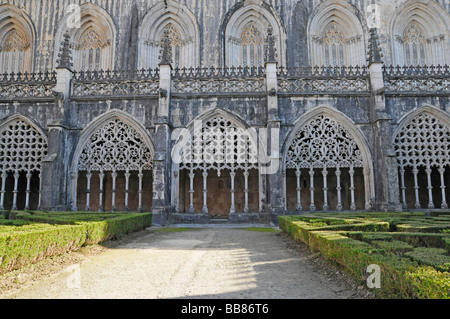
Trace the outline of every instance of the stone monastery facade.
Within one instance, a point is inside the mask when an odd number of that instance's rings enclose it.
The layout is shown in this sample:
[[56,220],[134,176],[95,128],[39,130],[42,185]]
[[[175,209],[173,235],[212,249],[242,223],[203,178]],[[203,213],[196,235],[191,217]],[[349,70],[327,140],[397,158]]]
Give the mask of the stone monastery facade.
[[154,212],[154,224],[166,225],[171,222],[205,223],[217,219],[239,222],[277,223],[277,216],[314,211],[387,211],[448,209],[450,180],[450,0],[444,0],[142,0],[0,0],[0,210],[119,211]]

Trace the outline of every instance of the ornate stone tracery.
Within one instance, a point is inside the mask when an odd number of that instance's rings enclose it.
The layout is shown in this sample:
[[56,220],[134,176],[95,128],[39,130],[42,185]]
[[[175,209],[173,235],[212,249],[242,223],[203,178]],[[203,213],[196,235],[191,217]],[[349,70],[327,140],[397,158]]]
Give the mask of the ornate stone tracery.
[[296,136],[288,152],[287,168],[292,169],[334,167],[347,168],[351,167],[356,168],[363,168],[363,162],[361,153],[354,139],[348,131],[336,121],[325,116],[320,116],[309,122]]
[[[441,208],[447,208],[445,176],[445,172],[449,169],[450,163],[450,128],[437,118],[427,113],[421,113],[410,120],[407,125],[403,126],[396,136],[394,143],[399,167],[403,206],[407,209],[406,182],[406,177],[405,173],[407,168],[411,169],[413,175],[415,199],[415,208],[421,209],[419,186],[420,170],[424,168],[426,175],[428,194],[428,208],[435,208],[433,197],[433,188],[441,188],[442,194],[442,199]],[[438,170],[440,178],[440,185],[433,185],[432,180],[433,168]]]
[[[104,189],[104,180],[110,175],[112,179],[111,206],[111,211],[116,211],[116,201],[117,181],[119,176],[119,172],[123,173],[125,180],[125,184],[124,205],[126,210],[129,210],[129,201],[130,183],[137,174],[138,194],[138,210],[142,212],[143,206],[143,182],[144,172],[148,172],[153,170],[153,156],[151,151],[141,135],[137,130],[130,125],[116,118],[107,122],[99,128],[92,134],[82,150],[78,160],[77,173],[84,172],[87,180],[86,195],[86,210],[91,211],[91,181],[95,172],[98,176],[100,184],[99,197],[99,211],[104,211],[103,200],[109,190]],[[76,210],[76,200],[73,199],[73,209]],[[77,176],[72,176],[77,179]]]
[[152,156],[150,151],[143,141],[138,132],[133,128],[120,120],[116,119],[104,125],[90,138],[90,142],[86,145],[80,157],[78,167],[79,171],[129,171],[152,170]]
[[182,155],[183,161],[181,167],[183,169],[200,169],[205,171],[212,170],[217,170],[218,174],[224,170],[236,170],[241,169],[246,170],[258,168],[257,149],[251,138],[250,134],[229,120],[219,116],[204,122],[200,131],[194,132],[191,142],[183,148]]
[[194,211],[194,183],[195,171],[201,171],[203,176],[203,213],[208,213],[207,197],[208,187],[208,172],[215,170],[219,178],[224,171],[230,171],[231,183],[231,206],[230,213],[236,213],[235,202],[235,185],[236,175],[238,171],[243,172],[245,185],[244,189],[245,197],[244,211],[249,212],[249,172],[254,169],[258,170],[258,153],[256,144],[251,133],[236,124],[232,121],[221,116],[215,116],[208,120],[202,122],[200,126],[196,123],[190,139],[183,146],[180,152],[181,163],[180,164],[180,169],[189,172],[190,184],[190,198],[189,209],[192,214]]
[[4,208],[5,185],[8,174],[14,175],[14,195],[12,207],[13,210],[17,209],[17,198],[19,179],[21,173],[25,174],[27,179],[25,210],[29,208],[30,200],[30,182],[33,174],[36,173],[40,174],[43,159],[47,153],[47,142],[44,136],[32,126],[20,119],[9,123],[4,128],[0,128],[0,162],[1,186],[0,211]]
[[242,67],[260,67],[264,65],[264,49],[265,41],[261,33],[255,26],[251,24],[245,28],[242,34],[240,39],[242,60]]
[[[361,168],[366,176],[367,172],[366,165],[363,158],[362,153],[354,137],[348,130],[334,119],[324,115],[319,115],[308,122],[297,132],[287,151],[286,165],[286,169],[295,171],[297,182],[297,210],[303,210],[301,196],[302,185],[301,181],[302,177],[302,171],[308,170],[310,186],[310,194],[311,204],[308,210],[315,211],[316,209],[314,187],[316,170],[321,170],[323,178],[323,196],[324,200],[323,207],[325,211],[329,209],[328,198],[328,189],[329,171],[333,169],[335,172],[337,183],[337,210],[343,210],[341,178],[344,169],[348,170],[350,181],[351,200],[350,209],[356,210],[355,188],[355,170]],[[366,201],[366,208],[368,204]]]
[[33,59],[35,35],[31,20],[29,20],[25,13],[20,9],[12,5],[6,4],[2,4],[0,7],[0,73],[19,73],[32,72],[33,66]]

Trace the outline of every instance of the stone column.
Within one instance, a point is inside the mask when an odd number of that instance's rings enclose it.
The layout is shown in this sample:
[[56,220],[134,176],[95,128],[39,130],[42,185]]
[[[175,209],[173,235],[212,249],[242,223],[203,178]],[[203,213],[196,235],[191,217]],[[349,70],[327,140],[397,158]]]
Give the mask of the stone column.
[[279,117],[278,94],[278,85],[276,51],[272,30],[269,28],[268,32],[267,47],[266,77],[267,95],[268,120],[267,127],[266,136],[259,135],[260,141],[259,145],[260,174],[261,178],[266,178],[267,184],[265,202],[269,205],[266,208],[269,214],[269,220],[274,224],[278,225],[278,216],[285,214],[285,199],[283,187],[284,182],[282,166],[280,134],[281,122]]
[[153,218],[153,224],[162,226],[166,225],[169,217],[171,207],[171,198],[170,194],[171,186],[171,135],[172,129],[169,123],[171,82],[171,67],[170,62],[166,61],[168,63],[160,64],[160,85],[159,108],[157,114],[157,118],[155,130],[155,148],[153,174],[153,202],[152,206]]
[[76,188],[77,182],[73,183],[65,156],[66,138],[67,128],[59,124],[49,125],[47,156],[43,159],[41,167],[40,190],[40,210],[53,210],[66,211],[76,208],[76,189],[71,192],[75,194],[71,199],[69,195],[72,185]]
[[370,29],[369,52],[369,64],[370,80],[371,102],[371,112],[373,127],[373,136],[372,147],[375,177],[372,194],[375,202],[371,204],[366,204],[368,208],[379,210],[402,211],[402,206],[400,202],[399,181],[399,172],[395,152],[391,144],[393,134],[392,129],[391,120],[387,114],[386,109],[385,91],[382,56],[378,41],[377,29]]
[[55,102],[61,111],[60,119],[61,120],[48,126],[48,148],[47,155],[43,160],[40,177],[41,175],[40,200],[39,209],[44,210],[69,210],[76,209],[76,191],[77,181],[72,181],[71,174],[77,179],[77,172],[70,172],[68,157],[66,150],[67,145],[69,128],[65,124],[65,120],[70,115],[69,100],[71,93],[71,80],[73,75],[71,50],[70,46],[69,35],[66,34],[62,43],[59,56],[56,67],[57,77],[57,83],[54,89]]

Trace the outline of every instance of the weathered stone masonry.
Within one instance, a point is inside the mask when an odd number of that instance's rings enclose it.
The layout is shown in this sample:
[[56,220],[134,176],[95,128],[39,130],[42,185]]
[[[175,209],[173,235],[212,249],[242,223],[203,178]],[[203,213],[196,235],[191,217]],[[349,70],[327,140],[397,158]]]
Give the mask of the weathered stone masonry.
[[281,1],[275,0],[179,1],[134,0],[124,1],[2,0],[0,4],[0,208],[10,210],[153,211],[155,223],[186,222],[204,223],[214,219],[226,219],[232,222],[277,222],[277,216],[312,211],[373,211],[421,209],[448,209],[450,182],[450,153],[449,54],[450,2],[433,0],[378,1]]

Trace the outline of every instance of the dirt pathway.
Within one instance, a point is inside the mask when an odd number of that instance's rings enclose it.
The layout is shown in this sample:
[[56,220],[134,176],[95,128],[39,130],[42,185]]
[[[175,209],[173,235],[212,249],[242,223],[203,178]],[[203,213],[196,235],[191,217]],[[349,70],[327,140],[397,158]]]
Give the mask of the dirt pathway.
[[7,298],[50,299],[171,299],[175,298],[244,299],[322,299],[365,298],[367,293],[362,287],[358,287],[336,268],[328,264],[319,256],[310,252],[305,246],[297,244],[283,234],[237,229],[202,229],[178,232],[147,231],[112,248],[107,249],[63,270],[47,279],[23,290]]

